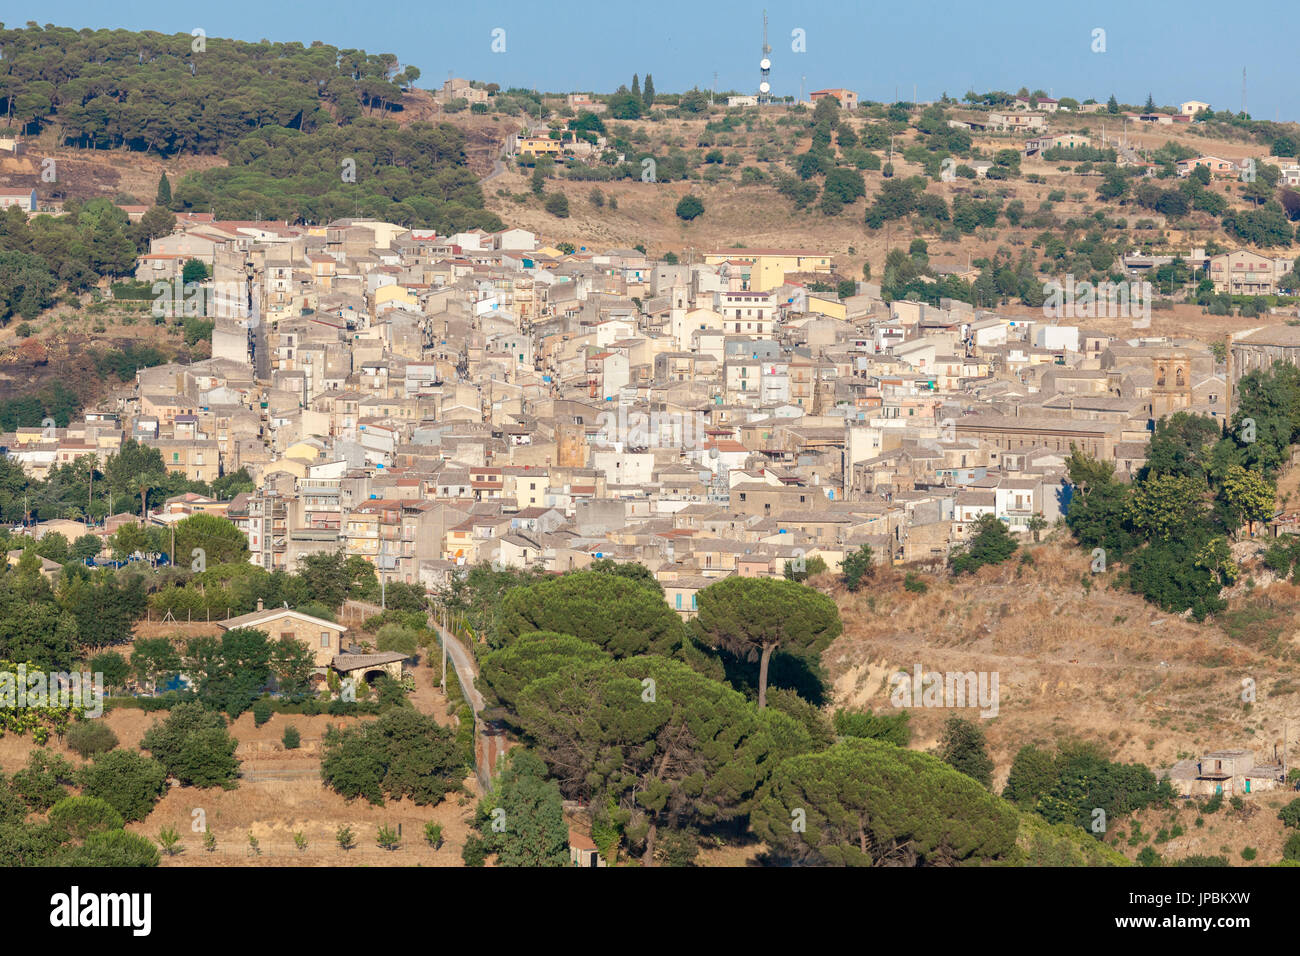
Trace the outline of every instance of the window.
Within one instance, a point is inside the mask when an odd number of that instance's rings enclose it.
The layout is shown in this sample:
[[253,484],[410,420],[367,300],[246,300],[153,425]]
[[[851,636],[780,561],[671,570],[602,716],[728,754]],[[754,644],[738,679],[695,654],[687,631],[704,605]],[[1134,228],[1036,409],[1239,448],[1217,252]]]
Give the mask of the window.
[[326,648],[330,647],[330,633],[327,631],[320,631],[320,645],[322,648]]
[[682,608],[682,596],[679,592],[676,596],[676,602],[675,600],[676,609],[679,610]]

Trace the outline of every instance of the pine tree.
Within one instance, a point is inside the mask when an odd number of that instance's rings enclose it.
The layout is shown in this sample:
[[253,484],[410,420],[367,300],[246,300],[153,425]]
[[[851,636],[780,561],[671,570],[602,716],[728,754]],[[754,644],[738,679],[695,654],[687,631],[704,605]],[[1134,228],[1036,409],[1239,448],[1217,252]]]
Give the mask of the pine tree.
[[634,74],[631,86],[631,93],[639,99],[642,97],[638,74]]
[[1114,95],[1112,93],[1107,103],[1107,112],[1111,114],[1117,114],[1119,111],[1119,105]]
[[653,80],[651,74],[647,73],[643,89],[643,104],[646,111],[648,111],[652,108],[655,94]]
[[1144,109],[1145,113],[1151,113],[1156,111],[1156,105],[1154,102],[1152,94],[1149,93]]
[[160,178],[157,190],[156,205],[166,207],[170,206],[172,199],[170,183],[165,172],[163,172]]

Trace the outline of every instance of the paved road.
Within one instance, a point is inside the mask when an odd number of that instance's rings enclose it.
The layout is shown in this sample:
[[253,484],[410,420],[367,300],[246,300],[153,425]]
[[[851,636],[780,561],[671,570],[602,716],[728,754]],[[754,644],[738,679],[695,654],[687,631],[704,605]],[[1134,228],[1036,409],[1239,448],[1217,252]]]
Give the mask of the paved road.
[[505,737],[503,733],[497,732],[480,717],[486,703],[474,683],[478,673],[476,663],[461,641],[437,622],[430,614],[430,625],[435,628],[447,652],[448,659],[460,679],[461,687],[474,714],[476,734],[476,763],[477,774],[484,791],[488,790],[497,766],[505,751]]

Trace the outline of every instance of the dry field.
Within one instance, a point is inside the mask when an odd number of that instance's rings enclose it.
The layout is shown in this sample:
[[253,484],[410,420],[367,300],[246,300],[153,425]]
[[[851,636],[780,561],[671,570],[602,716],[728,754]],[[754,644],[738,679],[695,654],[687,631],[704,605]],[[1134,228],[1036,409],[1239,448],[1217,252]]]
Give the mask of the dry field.
[[[1032,568],[1015,559],[960,580],[922,574],[929,592],[917,595],[901,589],[901,571],[885,570],[877,582],[857,595],[838,594],[846,631],[822,657],[832,676],[837,706],[889,708],[889,676],[897,670],[995,672],[999,675],[1000,713],[983,723],[995,763],[995,782],[1000,789],[1016,751],[1025,744],[1050,745],[1062,738],[1092,739],[1118,758],[1161,768],[1184,756],[1214,749],[1251,746],[1265,759],[1283,740],[1282,720],[1296,710],[1295,624],[1287,620],[1278,653],[1270,654],[1230,639],[1222,627],[1165,613],[1137,596],[1107,585],[1114,573],[1091,576],[1087,553],[1053,541],[1023,549],[1032,558]],[[1271,582],[1268,572],[1246,570],[1260,585],[1257,595],[1241,582],[1231,600],[1233,609],[1264,598],[1284,609],[1300,601],[1300,589],[1289,583]],[[924,750],[936,746],[948,711],[913,709],[914,745]],[[1247,676],[1257,681],[1258,701],[1249,709],[1241,702],[1241,681]],[[1246,544],[1240,551],[1257,551],[1260,545]]]
[[[181,853],[162,858],[162,866],[339,866],[343,865],[462,866],[460,851],[468,834],[478,798],[477,783],[472,775],[465,780],[465,793],[452,795],[435,807],[420,807],[405,799],[376,808],[363,799],[348,801],[323,786],[319,775],[321,742],[328,724],[345,727],[366,719],[276,714],[259,729],[248,712],[231,724],[231,732],[237,739],[242,778],[235,790],[171,787],[147,818],[127,828],[155,840],[160,830],[171,826],[181,835]],[[122,747],[135,749],[149,726],[164,715],[119,708],[102,717],[118,736]],[[455,723],[446,713],[446,699],[432,682],[429,667],[416,667],[417,692],[411,698],[416,707],[449,727]],[[0,769],[9,775],[22,767],[32,746],[30,738],[9,735],[0,739]],[[376,845],[375,836],[378,826],[402,827],[402,846],[387,852]],[[425,822],[442,823],[445,843],[436,852],[422,839]],[[353,828],[357,846],[346,853],[339,848],[334,834],[343,825]],[[302,738],[298,750],[286,750],[280,742],[286,725],[297,726]],[[210,853],[203,848],[201,822],[205,822],[217,839],[217,848]],[[80,757],[53,740],[48,747],[80,765]],[[293,834],[302,832],[308,847],[297,850]],[[260,853],[253,853],[247,840],[250,832],[258,839]]]
[[[870,262],[878,280],[889,247],[906,248],[913,237],[926,238],[930,259],[965,263],[1001,250],[1016,258],[1041,230],[1000,225],[950,243],[900,223],[874,233],[863,225],[864,210],[884,182],[881,172],[863,171],[868,195],[831,218],[816,210],[797,210],[770,185],[741,186],[736,182],[594,183],[552,179],[546,190],[563,192],[570,201],[570,218],[558,219],[545,212],[534,197],[518,203],[512,198],[528,193],[530,171],[512,169],[484,185],[488,206],[506,221],[537,232],[548,243],[566,242],[597,248],[643,244],[652,256],[671,251],[685,258],[705,250],[736,245],[816,248],[833,254],[840,275],[859,279],[863,262]],[[1043,184],[1024,180],[930,183],[926,190],[950,200],[959,193],[981,191],[1009,202],[1019,198],[1030,213],[1054,191],[1064,191],[1066,198],[1055,203],[1054,212],[1061,221],[1105,209],[1108,216],[1128,219],[1130,230],[1138,219],[1164,220],[1150,210],[1102,204],[1095,195],[1098,178],[1060,171],[1058,164],[1035,158],[1021,161],[1021,175],[1040,174]],[[1180,127],[1134,130],[1130,123],[1129,142],[1152,149],[1171,141],[1228,158],[1263,154],[1262,146],[1201,136]],[[753,165],[771,174],[782,165],[757,161],[758,146],[776,144],[779,157],[806,151],[811,141],[806,135],[789,144],[792,127],[733,131],[733,145],[719,148],[741,154],[741,165]],[[700,150],[707,118],[657,121],[606,121],[606,125],[645,131],[655,149],[672,142],[687,150]],[[1214,335],[1214,321],[1193,322],[1201,313],[1197,306],[1184,315],[1155,314],[1151,334],[1194,334],[1183,329],[1200,329]],[[1217,221],[1201,214],[1197,231],[1168,237],[1177,246],[1190,248],[1212,238],[1225,239]],[[1052,130],[1087,129],[1096,142],[1101,138],[1101,116],[1053,117]],[[706,213],[689,224],[674,215],[675,204],[689,192],[702,198]],[[975,134],[974,145],[989,155],[1001,149],[1023,147],[1023,138]],[[901,152],[915,137],[912,132],[896,137],[894,163],[897,177],[923,175],[923,168],[903,162]],[[618,200],[618,210],[597,207],[588,199],[593,187]],[[1211,188],[1230,196],[1239,183],[1215,183]],[[859,132],[866,123],[860,119],[845,121]],[[1116,135],[1118,124],[1107,120],[1107,136]],[[784,111],[764,112],[764,120],[778,118]],[[737,166],[726,168],[738,178]]]

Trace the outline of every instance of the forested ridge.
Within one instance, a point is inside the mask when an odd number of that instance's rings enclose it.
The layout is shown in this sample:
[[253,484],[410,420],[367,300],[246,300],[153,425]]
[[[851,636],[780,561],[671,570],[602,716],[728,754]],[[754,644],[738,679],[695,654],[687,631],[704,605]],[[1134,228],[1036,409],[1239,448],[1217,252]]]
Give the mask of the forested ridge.
[[170,209],[214,212],[223,219],[278,219],[319,222],[346,215],[371,216],[446,231],[476,227],[500,229],[500,219],[485,210],[475,174],[467,167],[464,134],[452,124],[398,124],[390,118],[401,111],[403,91],[421,75],[417,67],[400,67],[394,54],[339,48],[321,43],[251,43],[214,37],[119,30],[80,30],[29,23],[25,29],[0,29],[0,110],[7,126],[30,137],[52,133],[57,146],[149,152],[168,158],[181,154],[222,154],[230,167],[189,174],[176,185]]

